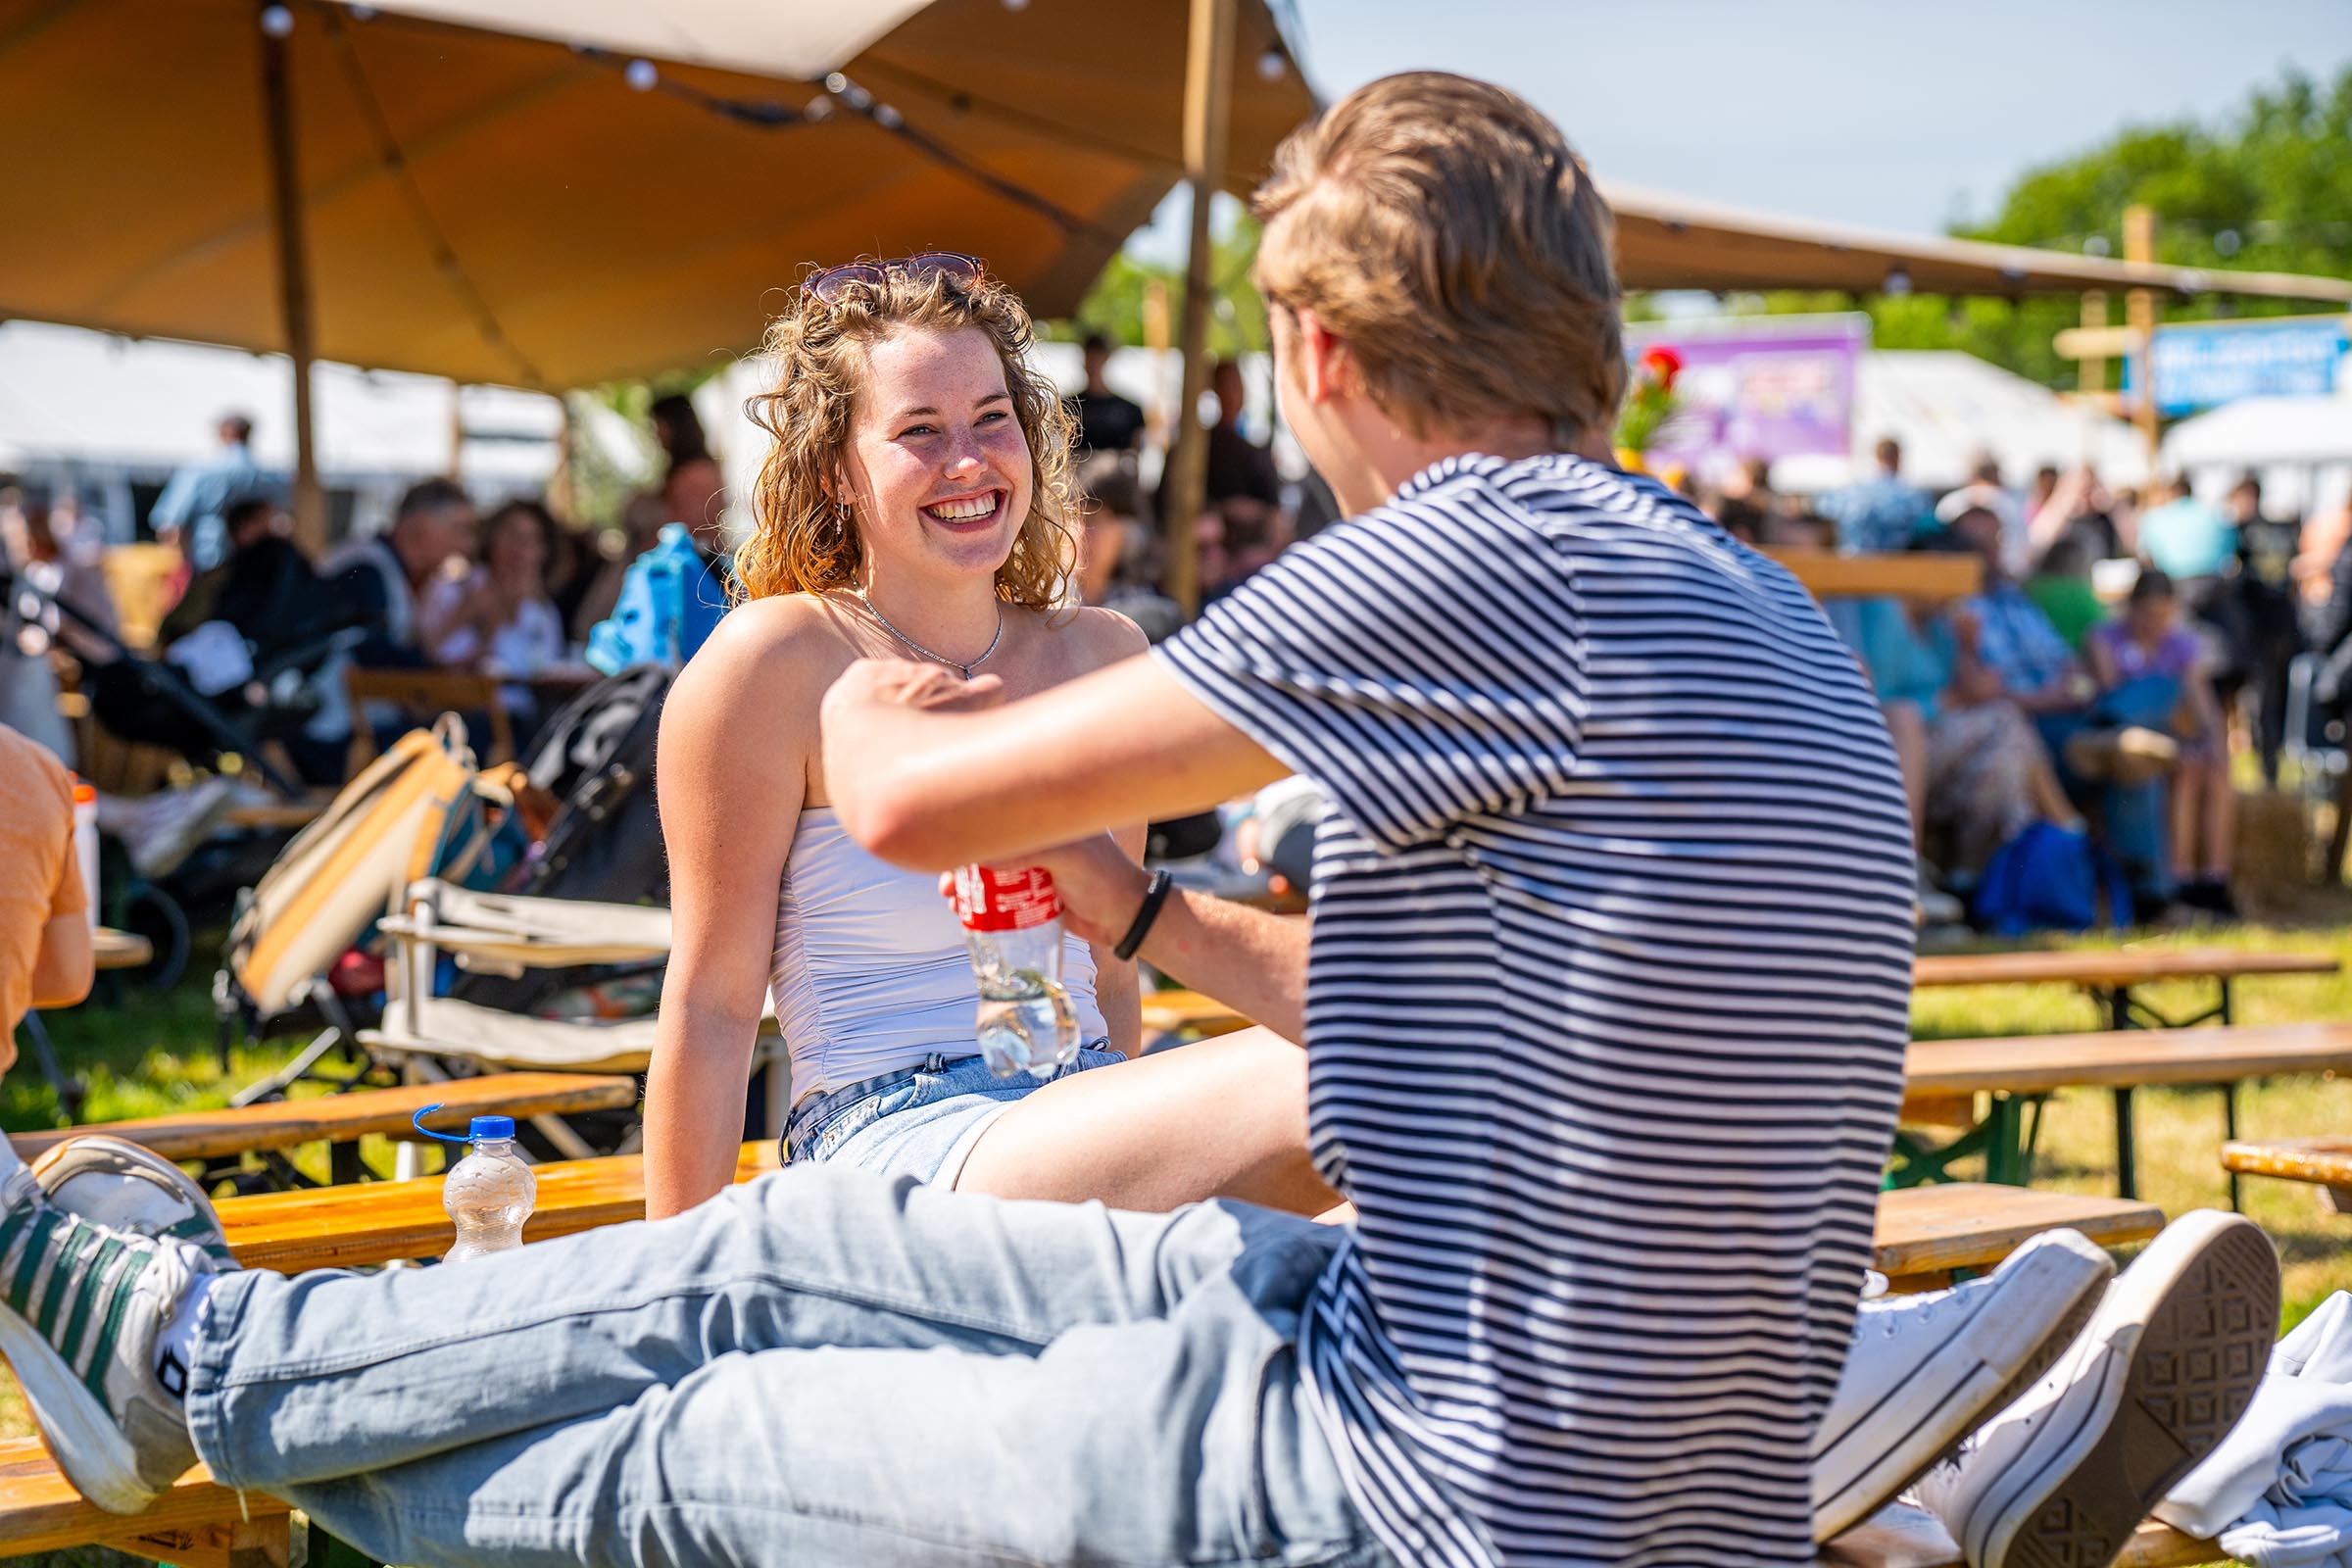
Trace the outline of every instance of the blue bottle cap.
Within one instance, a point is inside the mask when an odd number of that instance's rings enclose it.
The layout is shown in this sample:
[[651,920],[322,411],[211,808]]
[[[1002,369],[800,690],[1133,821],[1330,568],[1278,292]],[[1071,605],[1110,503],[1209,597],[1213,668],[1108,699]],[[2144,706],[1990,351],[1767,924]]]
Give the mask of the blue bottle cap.
[[513,1140],[515,1135],[515,1124],[513,1117],[505,1115],[484,1115],[471,1118],[469,1130],[469,1140],[476,1143],[493,1140]]

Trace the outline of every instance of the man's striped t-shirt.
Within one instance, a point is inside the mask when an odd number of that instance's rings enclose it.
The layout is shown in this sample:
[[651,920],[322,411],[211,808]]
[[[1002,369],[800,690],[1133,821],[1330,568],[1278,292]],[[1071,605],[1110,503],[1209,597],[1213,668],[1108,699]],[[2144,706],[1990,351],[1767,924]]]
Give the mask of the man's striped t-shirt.
[[1875,1194],[1900,1096],[1912,955],[1914,860],[1901,777],[1868,684],[1802,588],[1662,487],[1579,459],[1465,457],[1432,466],[1379,509],[1290,551],[1160,651],[1168,667],[1200,699],[1326,791],[1334,806],[1318,836],[1307,998],[1310,1129],[1320,1169],[1358,1208],[1357,1230],[1320,1285],[1299,1345],[1308,1396],[1361,1511],[1402,1562],[1419,1565],[1802,1563],[1811,1560],[1807,1447],[1841,1364],[1873,1231]]

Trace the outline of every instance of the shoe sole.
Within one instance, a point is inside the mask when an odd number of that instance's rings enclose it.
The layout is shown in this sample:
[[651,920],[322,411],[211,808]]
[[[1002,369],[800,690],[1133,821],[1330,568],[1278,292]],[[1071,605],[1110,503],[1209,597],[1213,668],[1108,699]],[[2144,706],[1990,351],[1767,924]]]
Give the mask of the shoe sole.
[[2236,1215],[2186,1216],[2180,1226],[2196,1226],[2162,1276],[2146,1285],[2157,1298],[2137,1325],[2126,1319],[2103,1345],[2083,1348],[2108,1360],[2105,1381],[2053,1454],[2012,1485],[1970,1559],[1981,1568],[2105,1568],[2123,1551],[2154,1503],[2227,1435],[2252,1399],[2277,1336],[2279,1286],[2277,1253],[2260,1230]]
[[136,1455],[128,1439],[104,1406],[58,1352],[25,1320],[13,1311],[0,1309],[0,1349],[19,1382],[53,1457],[74,1489],[91,1503],[112,1514],[141,1513],[159,1494],[139,1478]]
[[[2003,1331],[2004,1320],[1984,1321],[2001,1306],[1997,1298],[1978,1306],[1966,1333],[1888,1391],[1870,1412],[1812,1460],[1816,1471],[1856,1443],[1886,1446],[1870,1465],[1814,1506],[1816,1544],[1826,1543],[1873,1516],[1954,1451],[1978,1426],[2022,1396],[2063,1355],[2090,1319],[2112,1275],[2085,1269],[2074,1298],[2046,1332],[2030,1340]],[[1880,1416],[1890,1411],[1900,1423],[1894,1435],[1877,1430]]]

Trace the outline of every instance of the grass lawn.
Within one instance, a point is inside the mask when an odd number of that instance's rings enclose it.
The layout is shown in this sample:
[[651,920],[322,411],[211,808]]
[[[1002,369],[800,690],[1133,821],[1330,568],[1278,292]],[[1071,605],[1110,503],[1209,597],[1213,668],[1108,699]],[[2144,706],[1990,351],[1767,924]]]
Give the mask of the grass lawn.
[[[224,1072],[216,1054],[208,975],[196,975],[163,996],[128,987],[49,1020],[62,1061],[90,1088],[84,1120],[110,1120],[221,1105],[235,1089],[281,1066],[301,1043],[290,1039],[237,1052]],[[2217,1161],[2222,1126],[2220,1098],[2210,1091],[2142,1091],[2135,1103],[2141,1195],[2171,1214],[2227,1203],[2227,1183]],[[2290,1327],[2332,1292],[2352,1286],[2352,1218],[2323,1211],[2315,1188],[2248,1177],[2245,1207],[2278,1245],[2285,1266],[2285,1324]],[[2223,932],[2134,939],[2172,945],[2224,945],[2328,953],[2348,971],[2331,977],[2250,978],[2237,984],[2237,1019],[2244,1024],[2352,1019],[2352,924],[2314,928],[2242,927]],[[2066,987],[1961,988],[1924,992],[1915,1000],[1915,1030],[1923,1037],[2062,1033],[2094,1030],[2103,1022],[2091,1000]],[[2058,1095],[2044,1113],[2036,1185],[2094,1193],[2114,1191],[2112,1108],[2105,1091]],[[2352,1134],[2352,1080],[2304,1077],[2247,1086],[2240,1094],[2240,1135],[2251,1138]],[[0,1127],[19,1130],[57,1125],[59,1107],[28,1062],[0,1080]],[[2182,982],[2145,989],[2141,997],[2170,1014],[2201,1010],[2211,998],[2211,986]],[[0,1376],[0,1437],[30,1433],[30,1422],[13,1383]],[[52,1568],[92,1568],[130,1560],[96,1550],[32,1559]],[[362,1152],[379,1172],[390,1168],[389,1148],[374,1140]],[[305,1149],[299,1163],[323,1179],[324,1148]],[[2058,946],[2117,946],[2107,937]]]

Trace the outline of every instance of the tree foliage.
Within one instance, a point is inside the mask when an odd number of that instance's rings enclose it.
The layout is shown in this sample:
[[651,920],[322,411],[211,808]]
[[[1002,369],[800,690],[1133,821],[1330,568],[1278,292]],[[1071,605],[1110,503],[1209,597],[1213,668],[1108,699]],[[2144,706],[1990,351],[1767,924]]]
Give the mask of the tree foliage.
[[[1116,343],[1139,346],[1147,344],[1146,317],[1153,295],[1164,303],[1169,342],[1178,334],[1185,278],[1183,268],[1147,264],[1126,250],[1113,258],[1084,300],[1073,321],[1049,324],[1052,335],[1076,337],[1098,329]],[[1213,355],[1226,356],[1269,348],[1264,304],[1249,280],[1260,234],[1259,224],[1245,213],[1221,234],[1212,235],[1211,288],[1214,307],[1209,323],[1208,348]]]
[[[2278,86],[2257,89],[2243,108],[2209,125],[2188,121],[2127,128],[2097,148],[2028,172],[2017,180],[1990,220],[1953,229],[1960,237],[2121,257],[2125,209],[2144,203],[2158,216],[2157,260],[2185,266],[2352,276],[2352,68],[2327,85],[2290,72]],[[1875,346],[1897,349],[1961,349],[2050,386],[2073,386],[2077,368],[2054,354],[2052,336],[2082,319],[2076,299],[2050,297],[2009,301],[1910,296],[1861,301],[1873,318]],[[2311,311],[2315,306],[2205,295],[2160,302],[2167,319]],[[1787,293],[1763,297],[1763,308],[1775,312],[1855,308],[1844,295]],[[2122,322],[2123,302],[2110,299],[2110,320]]]

